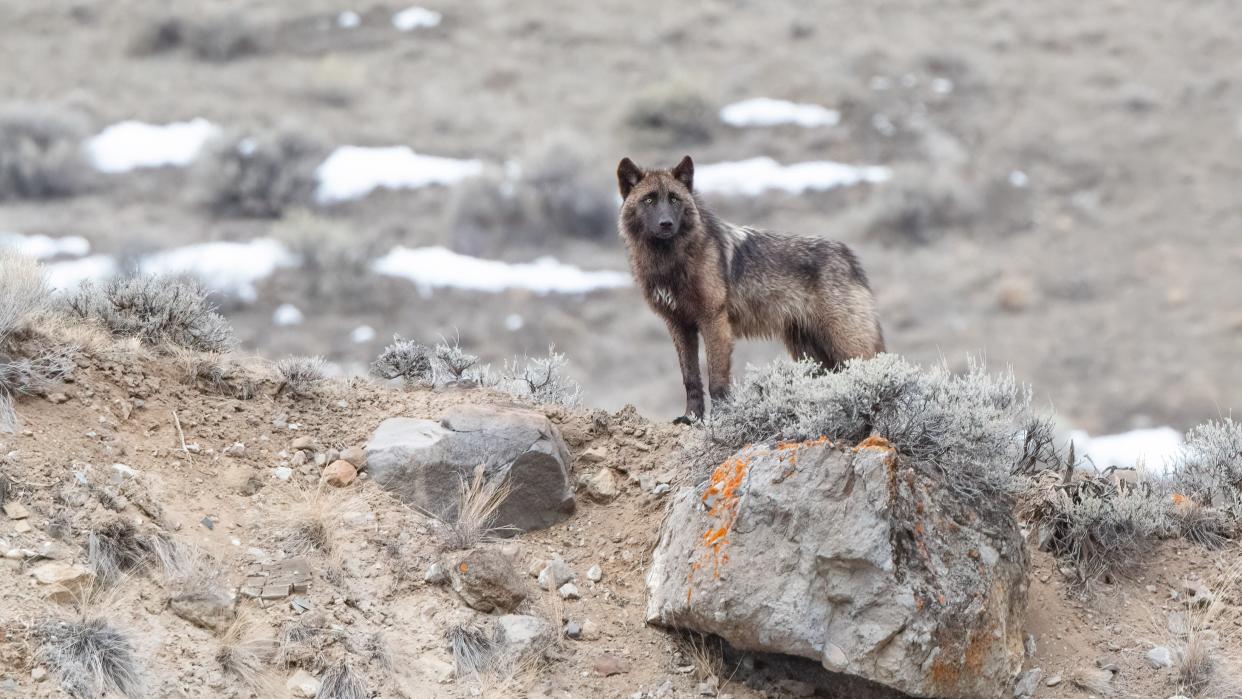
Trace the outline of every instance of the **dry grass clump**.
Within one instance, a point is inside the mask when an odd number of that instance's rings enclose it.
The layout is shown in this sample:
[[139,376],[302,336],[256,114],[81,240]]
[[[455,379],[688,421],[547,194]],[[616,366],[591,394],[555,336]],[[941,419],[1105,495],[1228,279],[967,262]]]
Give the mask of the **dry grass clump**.
[[732,453],[747,444],[808,440],[823,436],[854,445],[872,435],[884,437],[908,462],[937,472],[954,491],[977,501],[1010,496],[1022,485],[1015,473],[1031,470],[1033,461],[1049,457],[1050,423],[1030,412],[1031,389],[1016,382],[1011,372],[989,375],[980,363],[972,362],[967,372],[957,376],[944,367],[922,369],[896,355],[884,354],[868,360],[850,360],[837,372],[826,372],[814,361],[781,361],[749,370],[724,403],[714,406],[706,434],[710,454],[716,462],[722,451]]
[[1173,667],[1181,692],[1188,695],[1235,699],[1242,697],[1242,635],[1238,632],[1242,624],[1242,609],[1229,602],[1242,588],[1242,563],[1235,562],[1225,570],[1211,590],[1212,600],[1206,605],[1188,603],[1185,612],[1187,623],[1183,633],[1175,633],[1169,645],[1173,656]]
[[369,699],[370,693],[362,679],[352,668],[347,658],[343,658],[337,663],[330,667],[321,679],[320,687],[314,699]]
[[694,667],[694,673],[697,680],[701,682],[713,677],[721,681],[726,681],[723,643],[718,637],[710,637],[691,632],[682,638],[678,645],[682,654]]
[[114,585],[124,579],[128,575],[149,563],[155,555],[151,538],[144,535],[131,523],[122,519],[116,519],[90,532],[87,541],[87,564],[94,572],[97,583],[107,586]]
[[476,677],[487,670],[498,650],[494,639],[479,627],[474,625],[454,625],[445,632],[445,638],[449,645],[457,677]]
[[279,689],[279,683],[268,668],[275,652],[275,643],[259,634],[259,627],[250,613],[242,610],[218,641],[215,658],[224,671],[233,675],[246,686],[261,696],[275,696]]
[[170,352],[181,372],[182,381],[195,386],[202,391],[244,400],[253,399],[263,392],[264,385],[273,380],[265,368],[266,363],[232,355],[175,348]]
[[278,633],[274,658],[274,663],[281,667],[301,667],[317,673],[327,665],[327,658],[324,651],[326,646],[336,641],[336,634],[330,629],[315,625],[312,617],[304,616],[284,624]]
[[504,369],[499,375],[486,374],[484,380],[485,384],[506,392],[515,397],[539,404],[555,404],[576,408],[581,402],[582,390],[580,385],[564,373],[569,361],[564,354],[555,352],[555,348],[550,348],[546,357],[527,358],[523,361],[515,360],[511,363],[506,362]]
[[138,276],[97,285],[92,282],[84,282],[66,301],[68,309],[82,319],[96,322],[116,336],[139,338],[148,345],[163,349],[177,347],[206,352],[226,352],[236,345],[236,339],[228,322],[207,298],[207,293],[196,281],[164,276]]
[[253,136],[235,135],[216,142],[196,168],[204,202],[212,215],[230,217],[277,218],[293,207],[310,205],[317,182],[316,169],[327,154],[327,148],[303,134],[291,130]]
[[296,398],[312,397],[318,394],[319,390],[327,379],[325,375],[325,360],[321,357],[287,357],[277,361],[275,367],[280,380],[277,390],[278,394],[285,393]]
[[271,525],[276,534],[276,544],[289,556],[300,556],[321,555],[328,559],[330,568],[335,563],[340,551],[337,530],[341,516],[353,506],[354,500],[321,483],[312,490],[306,490],[288,512],[281,514]]
[[44,199],[70,196],[85,192],[93,183],[93,171],[84,154],[82,142],[89,132],[89,125],[79,114],[45,105],[7,105],[0,109],[0,201],[12,199]]
[[485,478],[483,469],[479,466],[469,480],[459,475],[459,498],[442,512],[427,513],[441,524],[437,531],[442,547],[449,550],[466,550],[471,549],[505,528],[494,526],[497,512],[512,490],[508,480],[490,481]]
[[96,697],[111,693],[132,699],[145,696],[143,674],[132,643],[126,634],[104,619],[96,617],[86,617],[79,619],[46,621],[35,630],[40,642],[37,654],[39,661],[45,664],[59,680],[62,687],[69,695],[77,697]]

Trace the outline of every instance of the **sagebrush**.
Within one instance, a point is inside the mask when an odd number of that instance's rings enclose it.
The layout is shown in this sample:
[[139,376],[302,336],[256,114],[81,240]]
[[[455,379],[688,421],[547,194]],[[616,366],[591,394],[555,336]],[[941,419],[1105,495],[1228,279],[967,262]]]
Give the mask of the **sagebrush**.
[[484,382],[515,397],[539,404],[558,404],[573,408],[581,403],[582,387],[565,372],[568,362],[565,355],[550,348],[547,355],[542,357],[530,357],[506,363],[503,371],[495,375],[488,372]]
[[226,352],[236,345],[236,338],[230,325],[209,300],[207,293],[198,282],[166,276],[138,276],[111,281],[100,285],[90,281],[84,282],[66,301],[67,308],[81,318],[97,322],[114,335],[138,338],[145,343],[158,348],[177,347],[206,352]]
[[48,306],[49,291],[41,269],[34,260],[0,248],[0,432],[14,432],[19,424],[14,403],[18,396],[43,393],[60,381],[73,367],[73,360],[76,350],[72,347],[17,346],[16,336],[27,329],[37,315]]
[[267,32],[239,13],[200,18],[187,18],[172,16],[159,18],[142,27],[129,48],[136,55],[153,55],[182,50],[199,60],[222,63],[261,53],[268,48],[269,38]]
[[326,361],[321,357],[286,357],[276,362],[275,366],[280,380],[277,393],[284,393],[296,398],[315,396],[326,380],[325,371]]
[[971,496],[1012,495],[1021,485],[1014,473],[1029,469],[1030,460],[1048,457],[1047,443],[1052,439],[1048,423],[1031,412],[1031,389],[1016,382],[1011,372],[988,374],[982,365],[972,361],[966,373],[955,375],[942,366],[924,370],[893,354],[883,354],[871,359],[848,360],[838,372],[826,372],[815,361],[780,361],[761,367],[751,367],[727,399],[714,407],[705,432],[714,457],[750,444],[805,440],[825,436],[834,441],[855,444],[874,434],[884,438],[910,463],[939,472],[954,491]]
[[41,199],[71,196],[89,189],[94,181],[91,168],[83,151],[82,142],[89,132],[89,126],[85,119],[76,113],[45,105],[10,105],[0,108],[0,201],[8,199]]
[[1176,483],[1186,494],[1205,505],[1230,503],[1242,490],[1242,424],[1228,417],[1221,420],[1211,421],[1193,428],[1186,435],[1183,447],[1175,463]]
[[432,360],[432,350],[423,344],[394,335],[393,342],[383,350],[371,366],[372,373],[377,377],[390,380],[399,378],[408,386],[433,386],[435,376]]
[[324,146],[300,132],[289,130],[275,133],[250,136],[235,135],[218,141],[196,167],[204,200],[211,213],[218,216],[277,218],[293,207],[310,205],[317,182],[315,171],[328,152]]

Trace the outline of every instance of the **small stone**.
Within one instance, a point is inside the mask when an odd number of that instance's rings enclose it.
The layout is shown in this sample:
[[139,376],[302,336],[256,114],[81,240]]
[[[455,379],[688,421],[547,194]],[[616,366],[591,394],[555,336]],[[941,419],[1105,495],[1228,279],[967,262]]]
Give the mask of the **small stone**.
[[29,515],[27,508],[19,502],[13,501],[4,502],[3,509],[6,515],[9,519],[18,520],[26,519]]
[[288,481],[292,476],[294,472],[292,468],[281,466],[273,469],[273,475],[277,480],[284,481]]
[[538,585],[545,590],[557,589],[575,579],[576,575],[572,569],[563,559],[556,558],[549,561],[538,575]]
[[326,453],[320,453],[315,455],[313,462],[315,466],[321,468],[325,466],[328,462]]
[[605,447],[599,446],[597,447],[593,447],[584,451],[581,456],[581,460],[585,463],[599,463],[605,460],[607,456],[607,451]]
[[598,625],[589,619],[582,622],[581,631],[581,640],[597,640],[600,636]]
[[58,392],[47,395],[47,400],[54,404],[62,404],[68,401],[69,397],[63,392]]
[[19,520],[14,523],[14,531],[17,533],[28,533],[33,529],[27,520]]
[[291,448],[295,450],[306,451],[310,451],[314,450],[315,444],[314,440],[311,436],[304,435],[294,439],[291,444]]
[[579,622],[573,621],[565,623],[564,632],[566,637],[577,640],[581,638],[582,632],[582,626]]
[[1147,585],[1145,588],[1148,593],[1155,594],[1158,592],[1158,588],[1156,586],[1152,585]]
[[38,583],[46,585],[86,585],[93,579],[94,575],[90,570],[82,566],[60,562],[48,562],[36,566],[30,570],[30,574],[35,578]]
[[585,484],[588,496],[595,501],[603,503],[611,502],[618,496],[620,491],[616,476],[612,470],[607,468],[602,468],[587,479]]
[[320,685],[320,681],[303,669],[299,669],[286,681],[286,688],[294,697],[307,698],[314,698],[319,691]]
[[229,627],[236,615],[236,600],[230,591],[222,587],[216,587],[211,589],[179,592],[169,599],[169,608],[177,615],[195,625],[218,632],[223,632]]
[[309,599],[299,596],[297,597],[293,597],[290,601],[290,605],[293,610],[294,611],[300,614],[310,611],[312,605]]
[[441,585],[447,583],[449,579],[448,575],[443,566],[440,562],[434,562],[427,569],[424,576],[424,581],[429,584],[436,585]]
[[366,466],[366,457],[364,448],[356,447],[349,447],[343,450],[340,455],[340,459],[350,462],[359,471],[365,470]]
[[227,457],[232,458],[239,458],[244,456],[246,452],[246,448],[244,444],[240,442],[236,442],[233,444],[223,449],[222,454]]
[[611,654],[605,654],[596,659],[592,666],[595,673],[602,677],[606,677],[630,672],[630,665],[629,661]]
[[1161,669],[1173,666],[1173,658],[1170,649],[1164,646],[1156,646],[1149,650],[1145,656],[1147,661],[1150,666],[1156,669]]
[[712,675],[707,681],[698,683],[696,690],[696,694],[699,696],[716,697],[718,690],[718,679]]
[[1055,674],[1045,680],[1045,685],[1051,687],[1057,686],[1062,683],[1063,680],[1061,675]]
[[1188,603],[1194,606],[1201,607],[1207,607],[1212,603],[1214,596],[1210,590],[1201,581],[1195,580],[1185,580],[1181,582],[1180,590],[1187,598]]
[[296,451],[291,458],[290,463],[295,468],[300,468],[308,463],[308,458],[306,452],[302,451]]
[[545,648],[551,642],[555,640],[555,629],[542,619],[538,617],[523,615],[510,615],[499,616],[496,620],[496,634],[498,643],[509,648],[514,653],[519,656],[530,650],[539,650]]
[[449,571],[453,589],[470,608],[489,613],[494,610],[509,611],[517,607],[527,596],[525,584],[513,567],[511,561],[496,550],[482,549],[471,552],[454,564]]
[[323,475],[325,482],[335,487],[343,487],[348,485],[354,481],[357,475],[357,470],[353,464],[344,460],[337,460],[330,465],[324,470]]
[[580,594],[578,588],[572,583],[567,583],[558,589],[558,593],[562,599],[571,600],[580,599]]
[[843,672],[848,669],[849,659],[844,650],[834,643],[828,642],[825,646],[822,656],[821,663],[825,669],[835,672]]
[[210,516],[204,516],[200,521],[201,525],[209,530],[214,530],[214,522]]
[[1037,650],[1037,643],[1033,634],[1027,633],[1024,640],[1024,650],[1027,657],[1035,657]]
[[36,667],[31,670],[31,679],[36,682],[40,682],[47,678],[47,672],[45,668],[41,667]]
[[660,483],[653,488],[651,492],[653,496],[658,497],[663,495],[667,493],[671,490],[671,486],[666,483]]
[[1013,697],[1020,699],[1033,696],[1043,676],[1043,672],[1041,668],[1033,668],[1025,673],[1014,686],[1013,691]]
[[600,582],[602,579],[602,568],[597,564],[589,568],[586,574],[588,580],[592,582]]

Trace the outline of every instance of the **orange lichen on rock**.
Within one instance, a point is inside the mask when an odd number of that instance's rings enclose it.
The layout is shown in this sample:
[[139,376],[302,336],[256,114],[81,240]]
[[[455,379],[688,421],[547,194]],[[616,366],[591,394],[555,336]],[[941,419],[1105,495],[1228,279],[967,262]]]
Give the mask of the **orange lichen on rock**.
[[886,438],[878,435],[873,435],[868,437],[856,446],[854,450],[870,449],[893,450],[894,448]]
[[[708,509],[708,516],[714,521],[701,536],[700,542],[704,550],[700,560],[692,563],[688,582],[692,584],[696,575],[707,561],[711,561],[713,577],[718,579],[720,575],[720,566],[729,560],[725,549],[729,543],[729,536],[737,516],[737,509],[740,497],[739,490],[745,480],[750,463],[750,449],[743,449],[738,455],[730,458],[715,469],[711,476],[708,487],[700,498]],[[687,604],[691,598],[691,591],[687,591]]]

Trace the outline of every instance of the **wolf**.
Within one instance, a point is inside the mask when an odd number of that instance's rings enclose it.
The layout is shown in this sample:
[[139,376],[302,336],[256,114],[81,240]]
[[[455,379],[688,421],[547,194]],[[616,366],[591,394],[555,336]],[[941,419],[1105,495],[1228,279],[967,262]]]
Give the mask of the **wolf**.
[[694,163],[688,154],[673,169],[642,169],[628,157],[621,160],[616,173],[622,199],[618,227],[626,246],[633,275],[648,305],[666,322],[678,355],[686,396],[685,413],[673,422],[689,423],[703,418],[705,405],[699,359],[699,335],[705,344],[710,401],[717,404],[729,394],[732,349],[736,338],[776,338],[782,340],[793,359],[809,358],[832,371],[849,358],[868,358],[885,351],[885,343],[869,281],[857,257],[844,243],[825,239],[779,234],[752,227],[732,224],[713,215],[694,191]]

